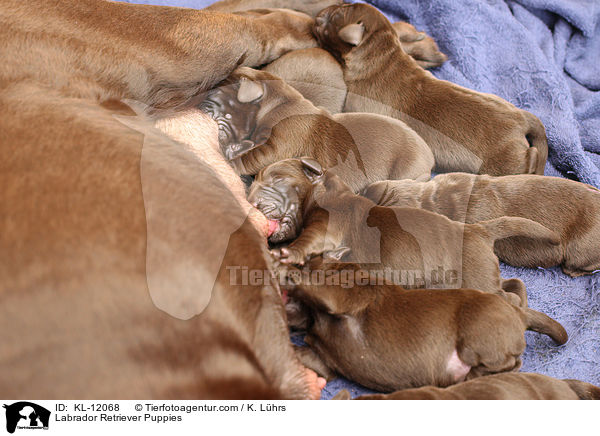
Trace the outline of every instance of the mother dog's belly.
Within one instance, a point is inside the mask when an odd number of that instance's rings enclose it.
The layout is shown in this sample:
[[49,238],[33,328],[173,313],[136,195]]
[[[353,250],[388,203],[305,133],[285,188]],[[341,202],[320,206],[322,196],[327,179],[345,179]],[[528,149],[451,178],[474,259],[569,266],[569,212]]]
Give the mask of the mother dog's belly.
[[217,175],[230,190],[239,203],[251,222],[258,231],[266,237],[269,230],[269,225],[265,216],[250,204],[246,199],[245,187],[240,178],[226,160],[219,150],[217,123],[208,115],[197,109],[190,109],[169,117],[160,119],[155,122],[155,126],[173,139],[186,145],[202,160],[211,166]]

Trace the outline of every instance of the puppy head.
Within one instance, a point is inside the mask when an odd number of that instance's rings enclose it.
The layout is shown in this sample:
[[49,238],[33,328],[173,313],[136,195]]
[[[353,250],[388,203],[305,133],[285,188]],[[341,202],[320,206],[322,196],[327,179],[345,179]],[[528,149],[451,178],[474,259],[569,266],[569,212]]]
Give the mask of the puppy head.
[[217,122],[219,126],[219,141],[222,152],[228,160],[236,159],[253,149],[264,144],[269,140],[272,128],[276,123],[277,108],[291,101],[299,99],[301,95],[279,78],[267,72],[245,67],[240,67],[232,73],[229,77],[221,86],[210,91],[200,106],[200,109],[210,114]]
[[237,95],[238,94],[237,87],[232,85],[224,85],[208,92],[204,100],[199,107],[199,109],[209,114],[218,124],[218,134],[219,144],[222,152],[228,160],[232,160],[244,150],[248,150],[254,147],[256,143],[251,138],[256,129],[256,117],[260,106],[255,102],[249,102],[245,103],[238,100]]
[[365,4],[344,4],[342,5],[334,5],[323,10],[316,17],[313,31],[320,45],[336,56],[341,57],[353,49],[362,45],[375,34],[387,32],[393,39],[397,39],[397,33],[385,16],[372,6]]
[[304,157],[283,160],[270,165],[259,172],[249,190],[248,201],[262,212],[268,219],[276,222],[277,224],[269,238],[269,242],[276,243],[294,239],[298,236],[303,225],[302,208],[304,202],[309,195],[313,185],[321,181],[323,174],[323,169],[317,161],[309,157]]

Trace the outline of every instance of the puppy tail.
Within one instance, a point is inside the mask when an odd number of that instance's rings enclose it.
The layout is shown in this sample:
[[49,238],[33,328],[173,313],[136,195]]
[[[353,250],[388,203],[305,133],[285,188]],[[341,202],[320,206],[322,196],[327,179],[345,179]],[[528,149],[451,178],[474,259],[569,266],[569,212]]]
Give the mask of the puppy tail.
[[552,245],[560,245],[560,236],[553,231],[534,221],[525,218],[517,217],[501,217],[495,219],[479,222],[478,224],[483,226],[494,240],[502,239],[508,237],[519,236],[548,241]]
[[568,338],[568,334],[562,325],[545,314],[531,309],[522,309],[526,316],[526,320],[527,330],[532,330],[550,336],[557,344],[561,345],[567,342]]
[[572,390],[578,395],[579,399],[584,400],[600,400],[600,387],[584,382],[578,380],[570,379],[562,380],[567,383]]
[[530,145],[530,148],[527,152],[529,167],[529,173],[532,173],[542,175],[544,174],[545,165],[548,157],[548,149],[546,133],[543,125],[539,119],[534,115],[525,111],[525,115],[529,124],[529,128],[526,134],[526,138]]

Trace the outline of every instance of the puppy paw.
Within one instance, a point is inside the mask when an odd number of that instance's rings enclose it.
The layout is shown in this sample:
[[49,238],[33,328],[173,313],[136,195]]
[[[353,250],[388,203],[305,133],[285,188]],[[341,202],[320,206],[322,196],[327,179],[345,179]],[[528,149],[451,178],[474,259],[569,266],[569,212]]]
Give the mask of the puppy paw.
[[310,369],[305,368],[303,377],[306,384],[308,388],[308,399],[317,400],[321,398],[321,392],[326,385],[326,379],[318,376],[317,373]]
[[296,248],[292,247],[284,247],[284,248],[272,250],[271,252],[273,256],[277,259],[283,264],[288,264],[305,265],[306,257],[302,251]]
[[401,45],[404,51],[410,56],[414,58],[419,66],[425,69],[433,68],[441,66],[447,60],[447,56],[440,51],[434,39],[429,36],[424,32],[420,32],[408,23],[404,22],[393,23]]
[[272,263],[272,268],[280,286],[292,292],[302,281],[302,271],[299,269],[289,264],[282,263],[279,259],[275,259]]

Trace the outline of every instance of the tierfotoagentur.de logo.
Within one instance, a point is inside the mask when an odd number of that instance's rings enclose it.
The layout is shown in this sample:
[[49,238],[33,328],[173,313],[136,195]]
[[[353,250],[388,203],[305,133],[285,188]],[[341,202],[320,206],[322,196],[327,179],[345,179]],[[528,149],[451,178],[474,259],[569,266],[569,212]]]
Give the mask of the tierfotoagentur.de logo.
[[16,429],[25,430],[48,429],[51,412],[45,408],[34,403],[25,401],[21,401],[8,405],[4,405],[6,417],[6,430],[10,433],[14,433]]

